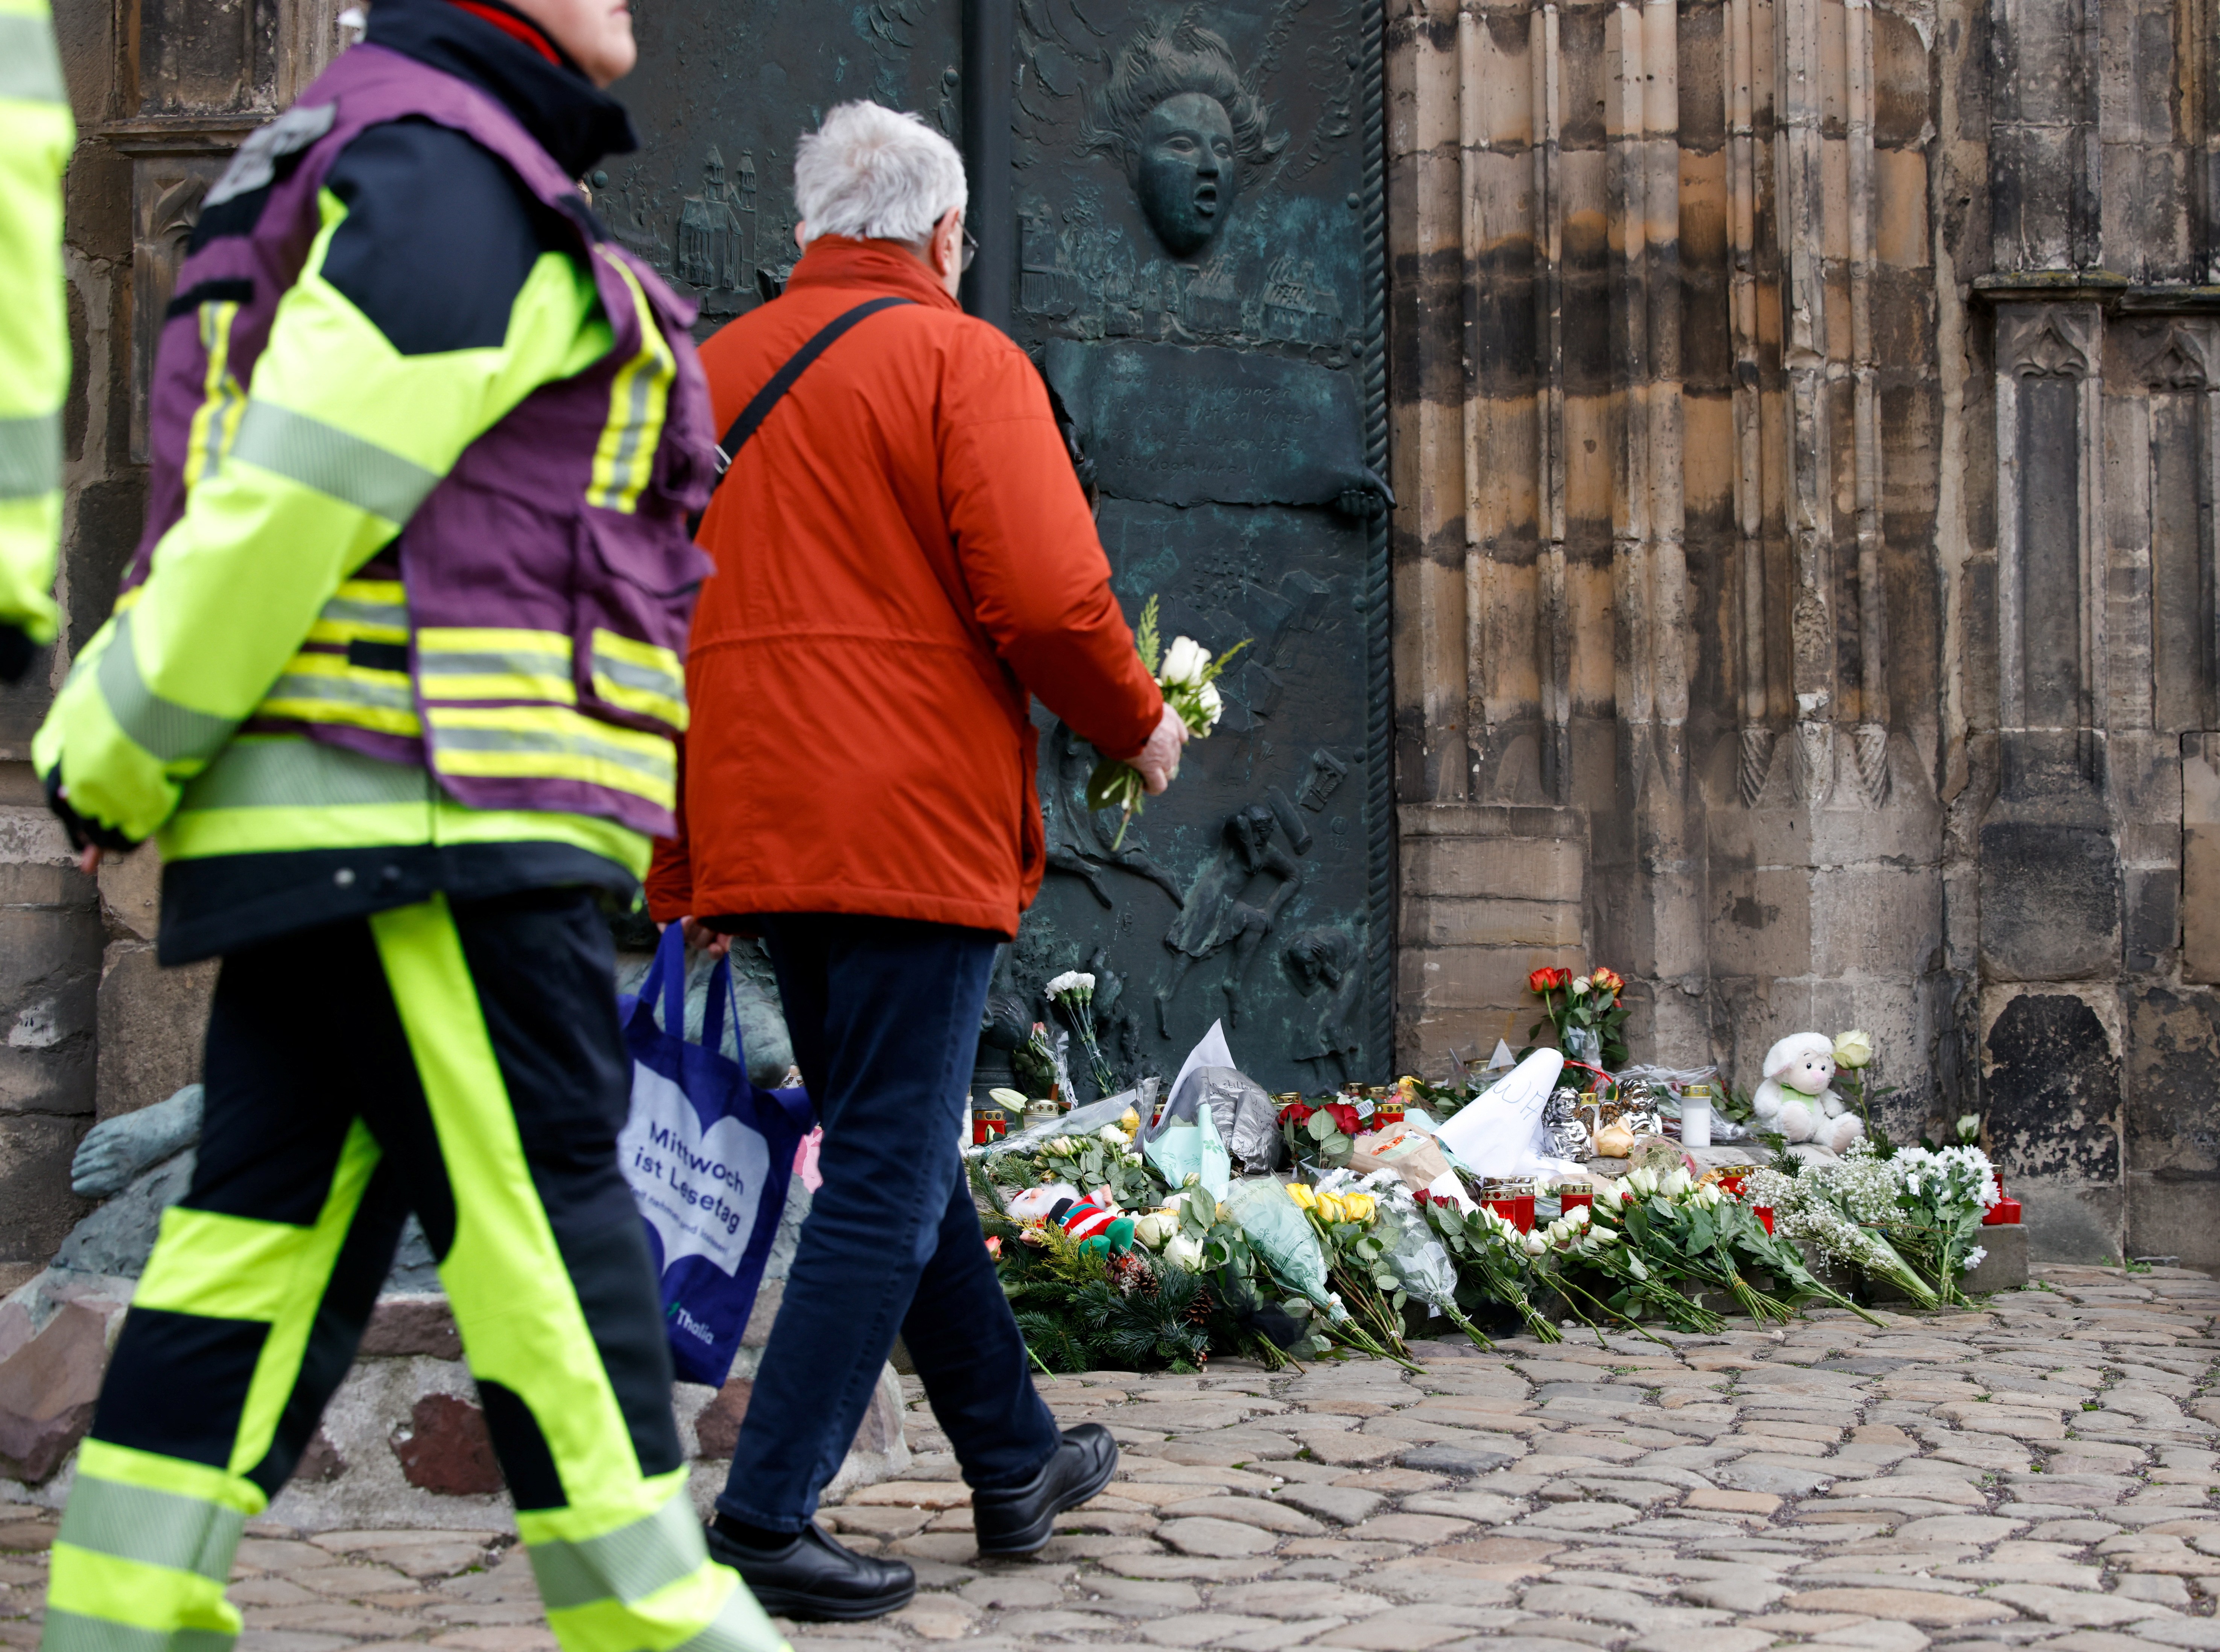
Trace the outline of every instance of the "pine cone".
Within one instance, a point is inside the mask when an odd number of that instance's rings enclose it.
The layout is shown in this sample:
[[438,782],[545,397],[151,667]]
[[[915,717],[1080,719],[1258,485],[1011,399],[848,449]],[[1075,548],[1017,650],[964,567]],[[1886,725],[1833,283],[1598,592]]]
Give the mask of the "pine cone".
[[1199,1286],[1193,1300],[1184,1312],[1182,1317],[1186,1322],[1199,1327],[1207,1326],[1216,1312],[1216,1302],[1207,1287]]

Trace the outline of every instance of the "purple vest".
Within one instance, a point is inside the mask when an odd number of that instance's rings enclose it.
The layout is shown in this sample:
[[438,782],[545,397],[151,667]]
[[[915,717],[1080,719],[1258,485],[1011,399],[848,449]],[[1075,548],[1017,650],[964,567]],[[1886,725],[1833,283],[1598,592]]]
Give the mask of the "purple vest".
[[[225,432],[238,432],[278,302],[296,280],[319,228],[318,190],[343,147],[365,128],[412,115],[459,130],[506,163],[538,198],[580,225],[578,253],[591,272],[614,344],[590,369],[539,388],[471,446],[408,515],[399,540],[345,584],[246,728],[291,732],[387,760],[428,765],[452,795],[474,808],[584,813],[658,836],[674,832],[673,737],[685,728],[683,658],[697,587],[713,564],[691,542],[686,520],[708,500],[715,443],[707,387],[688,331],[695,310],[629,251],[589,234],[572,181],[511,114],[478,89],[398,53],[364,44],[345,52],[285,115],[246,140],[206,210],[269,184],[270,196],[250,234],[215,236],[185,260],[159,346],[150,401],[151,492],[147,524],[123,586],[145,580],[155,545],[184,513],[188,477],[223,463]],[[407,642],[406,673],[393,645]]]

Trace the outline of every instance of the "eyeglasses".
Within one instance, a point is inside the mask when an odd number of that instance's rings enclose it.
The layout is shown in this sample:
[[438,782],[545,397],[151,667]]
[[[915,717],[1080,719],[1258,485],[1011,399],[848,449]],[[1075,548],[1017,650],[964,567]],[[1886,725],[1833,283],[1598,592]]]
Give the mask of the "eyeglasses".
[[967,272],[972,265],[979,249],[979,244],[967,228],[962,230],[962,249],[959,272]]

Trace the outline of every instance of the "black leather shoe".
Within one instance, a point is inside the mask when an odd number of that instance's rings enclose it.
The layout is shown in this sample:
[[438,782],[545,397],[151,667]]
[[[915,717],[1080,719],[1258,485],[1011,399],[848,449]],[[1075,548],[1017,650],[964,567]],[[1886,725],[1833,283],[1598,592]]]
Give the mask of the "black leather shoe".
[[982,1555],[1017,1555],[1034,1553],[1047,1544],[1057,1514],[1085,1503],[1101,1492],[1116,1470],[1119,1455],[1113,1436],[1104,1425],[1088,1422],[1063,1431],[1061,1446],[1028,1484],[1016,1489],[973,1492],[972,1506],[978,1550]]
[[908,1605],[918,1589],[914,1569],[905,1562],[875,1559],[850,1551],[812,1523],[783,1549],[758,1549],[739,1543],[712,1524],[706,1531],[710,1557],[737,1570],[766,1613],[799,1620],[850,1621],[876,1618]]

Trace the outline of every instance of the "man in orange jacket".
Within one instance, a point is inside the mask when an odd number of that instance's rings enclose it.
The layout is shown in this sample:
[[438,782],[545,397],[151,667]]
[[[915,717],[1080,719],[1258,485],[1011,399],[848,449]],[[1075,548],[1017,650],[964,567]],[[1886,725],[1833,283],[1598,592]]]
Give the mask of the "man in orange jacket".
[[681,838],[661,845],[648,882],[652,916],[765,938],[799,1063],[826,1129],[818,1192],[765,1352],[709,1542],[774,1614],[855,1619],[899,1608],[916,1588],[911,1568],[848,1552],[810,1521],[857,1427],[898,1330],[970,1484],[982,1553],[1029,1554],[1045,1543],[1056,1513],[1093,1497],[1115,1469],[1116,1448],[1099,1424],[1060,1433],[1031,1384],[1025,1348],[984,1247],[957,1144],[994,953],[1038,889],[1045,857],[1030,695],[1159,792],[1175,774],[1185,730],[1138,658],[1092,521],[1036,371],[1007,336],[962,312],[953,297],[966,256],[964,176],[955,148],[914,118],[857,103],[834,109],[797,151],[800,260],[783,297],[726,327],[701,352],[733,462],[699,534],[716,561],[692,630]]

